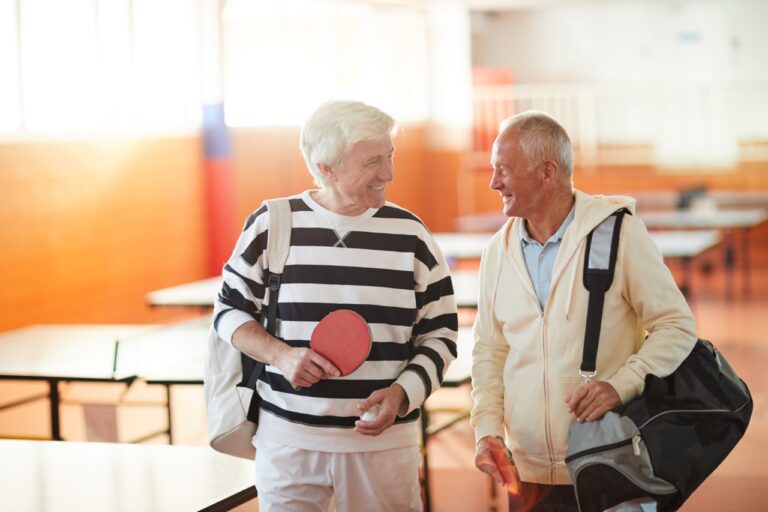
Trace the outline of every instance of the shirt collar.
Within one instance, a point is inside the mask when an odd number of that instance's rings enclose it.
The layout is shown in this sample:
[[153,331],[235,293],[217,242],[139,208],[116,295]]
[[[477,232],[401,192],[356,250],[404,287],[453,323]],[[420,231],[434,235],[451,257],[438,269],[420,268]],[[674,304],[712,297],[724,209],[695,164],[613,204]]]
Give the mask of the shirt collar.
[[[561,241],[568,227],[573,220],[575,213],[575,202],[574,204],[566,217],[558,229],[543,245],[550,243],[557,243]],[[531,243],[539,243],[530,236],[525,225],[525,220],[521,218],[520,227],[520,231],[519,233],[522,247],[526,247]]]

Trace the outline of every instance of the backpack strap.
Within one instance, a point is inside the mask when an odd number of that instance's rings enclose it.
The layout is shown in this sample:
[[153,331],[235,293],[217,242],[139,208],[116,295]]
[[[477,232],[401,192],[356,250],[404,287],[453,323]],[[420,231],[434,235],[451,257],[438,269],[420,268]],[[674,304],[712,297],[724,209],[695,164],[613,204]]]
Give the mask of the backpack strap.
[[291,229],[292,222],[290,204],[288,199],[275,199],[266,201],[269,214],[269,227],[267,239],[267,259],[268,267],[267,282],[269,293],[267,308],[267,324],[265,329],[274,336],[276,328],[276,318],[278,297],[283,271],[290,247]]
[[[266,329],[269,334],[274,335],[276,330],[277,304],[283,271],[290,247],[292,221],[290,203],[285,197],[266,201],[269,217],[269,224],[267,238],[267,260],[268,268],[266,278],[269,291],[266,308],[262,308],[261,323],[266,319]],[[244,372],[243,379],[243,384],[250,389],[255,389],[257,381],[265,366],[263,362],[256,361],[243,354],[242,359]]]
[[596,360],[602,321],[605,294],[612,284],[618,248],[620,228],[624,215],[631,212],[623,208],[613,213],[592,230],[587,238],[584,262],[583,281],[585,287],[589,292],[589,296],[582,362],[579,373],[588,383],[596,374]]

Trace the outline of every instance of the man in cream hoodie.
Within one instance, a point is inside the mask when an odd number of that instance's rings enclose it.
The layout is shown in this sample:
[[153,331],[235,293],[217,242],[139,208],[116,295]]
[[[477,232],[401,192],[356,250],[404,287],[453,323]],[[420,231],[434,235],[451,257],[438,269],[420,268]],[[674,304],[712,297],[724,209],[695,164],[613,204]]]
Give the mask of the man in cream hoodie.
[[500,194],[508,221],[485,248],[481,263],[478,313],[474,328],[472,379],[474,406],[471,419],[477,439],[475,465],[493,476],[499,485],[504,482],[492,455],[506,441],[521,483],[517,492],[509,494],[510,510],[578,511],[575,496],[564,461],[570,423],[597,420],[611,409],[641,394],[646,374],[669,375],[690,352],[697,338],[692,314],[640,218],[627,214],[622,224],[614,281],[606,294],[596,377],[587,383],[579,376],[589,294],[582,281],[587,234],[620,207],[634,211],[634,199],[620,196],[591,196],[572,188],[573,154],[568,134],[556,120],[540,112],[524,112],[504,121],[493,146],[491,188]]

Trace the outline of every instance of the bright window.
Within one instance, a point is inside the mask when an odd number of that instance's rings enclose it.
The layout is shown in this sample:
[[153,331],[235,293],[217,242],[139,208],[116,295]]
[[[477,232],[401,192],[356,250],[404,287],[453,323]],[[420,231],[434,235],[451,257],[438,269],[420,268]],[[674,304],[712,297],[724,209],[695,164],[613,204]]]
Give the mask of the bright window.
[[329,0],[285,0],[278,2],[254,2],[247,0],[230,0],[226,5],[223,18],[226,114],[229,125],[299,125],[320,102],[334,99],[358,99],[380,107],[402,121],[419,121],[428,118],[427,23],[426,14],[420,9]]
[[200,115],[199,13],[198,0],[0,0],[0,96],[0,131],[30,133],[107,133],[129,131],[175,130],[198,126]]
[[16,0],[0,0],[0,78],[0,116],[0,132],[9,132],[17,129],[20,121],[20,110],[18,100],[19,96],[17,40],[16,13]]

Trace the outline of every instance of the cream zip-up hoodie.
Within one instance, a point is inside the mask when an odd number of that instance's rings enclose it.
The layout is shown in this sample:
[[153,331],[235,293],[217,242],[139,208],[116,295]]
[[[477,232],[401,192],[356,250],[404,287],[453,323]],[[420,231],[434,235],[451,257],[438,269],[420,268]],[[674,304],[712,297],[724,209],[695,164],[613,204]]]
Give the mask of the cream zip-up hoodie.
[[[471,418],[477,441],[486,436],[505,436],[523,481],[551,484],[571,484],[564,461],[569,427],[574,420],[564,400],[584,382],[579,375],[589,295],[583,284],[583,270],[587,235],[596,226],[620,207],[634,211],[634,199],[623,196],[591,196],[575,190],[575,218],[564,234],[554,265],[549,296],[542,311],[526,267],[519,238],[521,218],[511,218],[491,240],[482,254],[478,311],[474,327],[472,381],[474,405]],[[697,338],[694,319],[686,302],[641,220],[631,214],[623,219],[613,284],[606,294],[595,378],[611,383],[624,403],[639,395],[648,372],[662,377],[670,374],[692,350]]]

